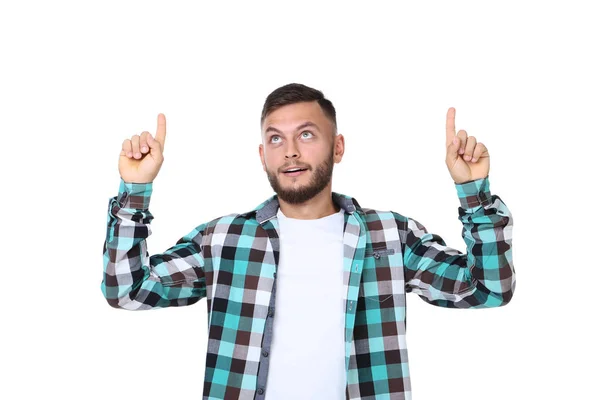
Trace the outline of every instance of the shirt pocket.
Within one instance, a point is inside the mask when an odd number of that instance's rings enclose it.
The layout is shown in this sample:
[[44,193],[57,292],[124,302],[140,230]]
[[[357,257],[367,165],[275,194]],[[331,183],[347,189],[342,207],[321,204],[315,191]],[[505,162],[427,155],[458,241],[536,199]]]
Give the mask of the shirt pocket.
[[[391,272],[390,267],[389,256],[395,254],[395,249],[391,248],[376,248],[365,251],[365,267],[363,270],[363,284],[360,289],[360,295],[363,296],[366,302],[384,303],[393,297],[393,289]],[[365,285],[369,288],[365,291]]]
[[395,249],[393,248],[387,248],[385,249],[376,249],[366,250],[365,254],[365,258],[370,257],[372,257],[378,260],[383,256],[391,255],[395,253]]

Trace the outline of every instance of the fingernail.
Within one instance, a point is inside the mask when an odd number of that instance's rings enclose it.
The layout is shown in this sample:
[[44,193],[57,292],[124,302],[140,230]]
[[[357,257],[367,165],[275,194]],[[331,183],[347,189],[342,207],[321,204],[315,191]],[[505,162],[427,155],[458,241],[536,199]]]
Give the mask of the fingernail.
[[470,160],[473,162],[476,162],[478,160],[474,158],[475,159]]
[[465,155],[464,158],[464,159],[468,161],[468,159],[469,161],[471,157],[469,155]]
[[139,153],[137,153],[135,154],[136,158],[140,158],[141,156],[141,154]]
[[461,148],[459,151],[459,154],[463,154],[464,153],[464,149]]
[[144,152],[146,152],[148,150],[146,146],[143,146],[141,150]]
[[132,157],[132,152],[127,152],[127,156],[130,157]]

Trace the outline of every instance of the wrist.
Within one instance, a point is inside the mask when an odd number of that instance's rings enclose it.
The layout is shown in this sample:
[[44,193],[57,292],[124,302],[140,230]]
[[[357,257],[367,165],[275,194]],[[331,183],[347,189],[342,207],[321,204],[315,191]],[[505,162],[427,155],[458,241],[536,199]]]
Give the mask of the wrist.
[[117,198],[121,207],[126,208],[147,209],[149,206],[151,196],[153,189],[153,183],[151,182],[140,183],[134,182],[125,182],[121,177],[120,181],[118,197]]

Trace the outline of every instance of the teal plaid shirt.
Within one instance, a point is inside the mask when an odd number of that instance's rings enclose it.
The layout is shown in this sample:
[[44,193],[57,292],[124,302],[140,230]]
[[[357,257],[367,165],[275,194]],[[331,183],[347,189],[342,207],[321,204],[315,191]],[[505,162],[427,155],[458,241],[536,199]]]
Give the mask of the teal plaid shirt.
[[[393,211],[382,211],[361,207],[355,198],[332,191],[332,200],[344,209],[343,260],[345,304],[345,335],[346,399],[411,399],[411,390],[406,341],[406,293],[413,292],[432,305],[450,308],[482,308],[503,306],[511,300],[515,289],[515,273],[512,258],[512,215],[500,197],[489,192],[489,177],[455,185],[460,203],[457,216],[463,225],[462,236],[467,246],[466,254],[447,246],[441,237],[428,231],[418,221]],[[149,255],[146,244],[153,216],[148,209],[152,191],[152,183],[126,183],[121,179],[119,194],[109,200],[106,237],[104,247],[104,271],[101,285],[102,293],[112,307],[130,310],[144,310],[164,307],[191,305],[206,297],[208,316],[208,341],[202,399],[264,399],[268,392],[267,374],[275,308],[276,275],[280,249],[277,213],[279,203],[275,194],[250,211],[240,214],[230,214],[199,225],[163,253]]]

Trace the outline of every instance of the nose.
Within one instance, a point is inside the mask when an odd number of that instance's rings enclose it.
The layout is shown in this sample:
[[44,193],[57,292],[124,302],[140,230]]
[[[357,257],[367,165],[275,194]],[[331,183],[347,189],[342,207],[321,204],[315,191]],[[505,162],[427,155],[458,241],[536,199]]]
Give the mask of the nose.
[[298,151],[293,141],[291,141],[289,146],[286,149],[285,155],[286,159],[293,158],[298,158],[299,156]]

